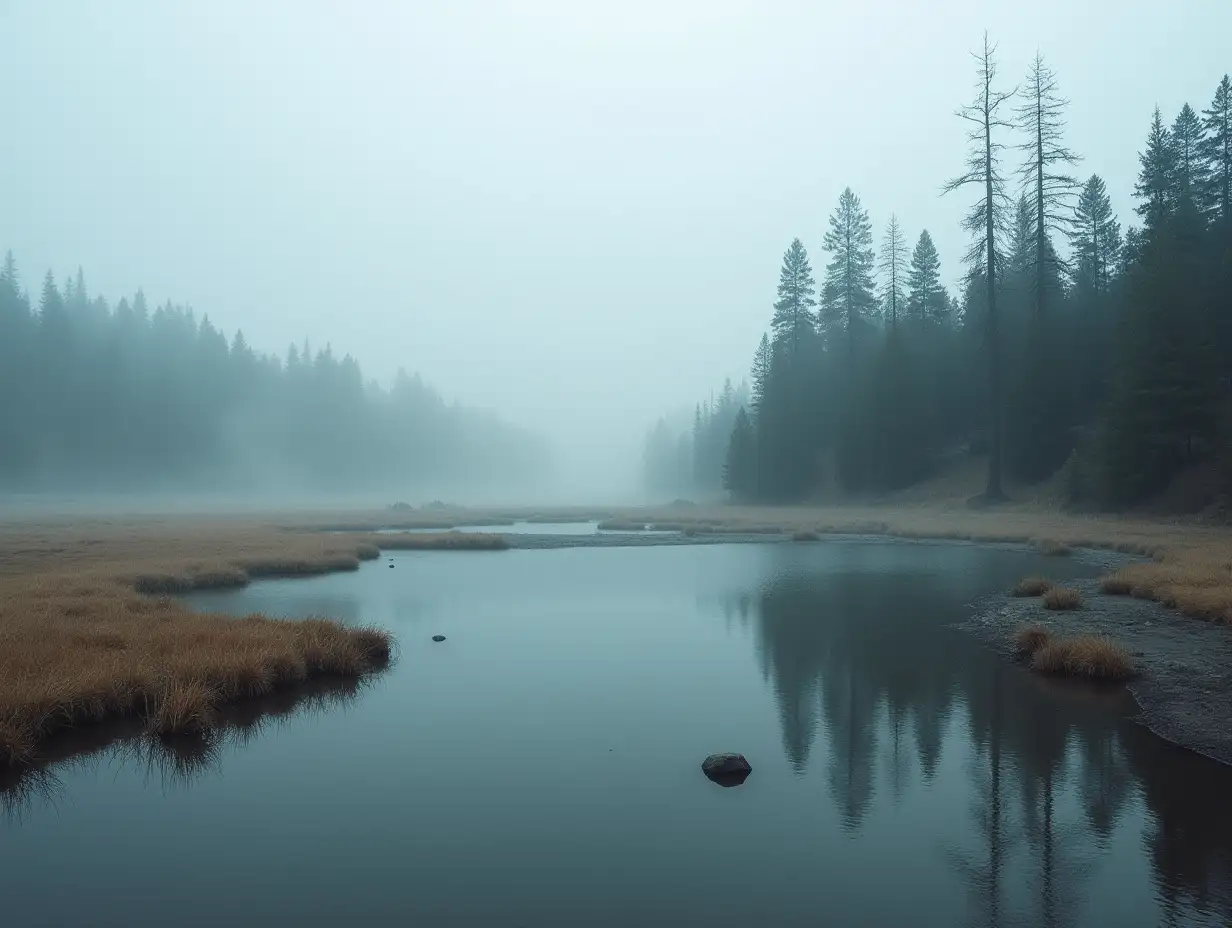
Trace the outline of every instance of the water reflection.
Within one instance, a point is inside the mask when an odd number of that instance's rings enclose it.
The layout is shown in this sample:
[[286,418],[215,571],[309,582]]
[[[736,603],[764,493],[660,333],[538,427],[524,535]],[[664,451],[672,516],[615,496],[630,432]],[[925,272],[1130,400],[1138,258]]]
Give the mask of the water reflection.
[[83,727],[58,736],[41,747],[37,763],[15,767],[0,767],[0,813],[8,824],[19,824],[38,807],[55,806],[65,792],[64,778],[85,766],[105,762],[140,770],[145,786],[158,786],[165,792],[187,788],[206,775],[218,773],[229,747],[244,748],[261,734],[293,717],[311,716],[351,704],[370,683],[370,679],[320,678],[295,688],[220,708],[218,728],[208,733],[162,736],[150,734],[139,720],[130,719],[110,724]]
[[1164,910],[1181,921],[1196,909],[1232,921],[1232,820],[1226,767],[1166,744],[1125,719],[1133,704],[1126,692],[1043,680],[993,658],[969,637],[948,627],[981,591],[997,587],[978,573],[834,570],[790,560],[774,565],[758,589],[731,592],[724,612],[754,630],[760,664],[775,694],[785,755],[798,777],[821,776],[847,834],[860,835],[869,811],[882,802],[897,806],[914,785],[928,786],[936,778],[970,796],[968,841],[941,849],[969,891],[972,925],[1022,923],[1056,926],[1076,924],[1112,832],[1133,806]]

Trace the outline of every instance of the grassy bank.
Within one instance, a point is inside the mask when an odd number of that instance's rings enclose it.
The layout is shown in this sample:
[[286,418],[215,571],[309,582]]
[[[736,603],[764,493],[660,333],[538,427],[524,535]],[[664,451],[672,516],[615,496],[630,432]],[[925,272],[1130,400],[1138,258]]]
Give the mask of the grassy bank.
[[[0,760],[26,760],[47,736],[64,728],[118,716],[140,717],[152,732],[208,728],[226,703],[296,685],[317,675],[364,675],[387,659],[391,642],[383,631],[345,628],[326,619],[283,621],[254,616],[242,620],[192,612],[168,594],[243,584],[264,576],[304,576],[354,568],[388,548],[498,550],[506,545],[500,535],[384,535],[371,532],[392,522],[388,512],[154,518],[44,518],[38,521],[10,521],[0,527]],[[1080,517],[1018,509],[975,512],[959,508],[860,509],[703,507],[595,511],[450,511],[440,522],[485,524],[517,518],[570,522],[598,515],[638,525],[669,525],[688,533],[779,533],[804,540],[836,533],[1028,543],[1057,556],[1075,547],[1105,548],[1148,555],[1154,560],[1125,567],[1105,580],[1105,590],[1155,600],[1192,616],[1232,623],[1232,531],[1192,523]],[[434,521],[419,514],[402,513],[402,523]],[[326,525],[363,528],[351,533],[320,531]]]
[[7,525],[0,529],[0,763],[29,762],[47,738],[69,728],[120,717],[137,717],[156,734],[211,729],[223,706],[327,676],[360,677],[386,664],[392,641],[383,630],[345,627],[324,619],[290,621],[254,616],[242,619],[196,613],[165,594],[244,584],[257,577],[309,575],[352,568],[380,552],[369,542],[292,533],[241,521],[114,520]]

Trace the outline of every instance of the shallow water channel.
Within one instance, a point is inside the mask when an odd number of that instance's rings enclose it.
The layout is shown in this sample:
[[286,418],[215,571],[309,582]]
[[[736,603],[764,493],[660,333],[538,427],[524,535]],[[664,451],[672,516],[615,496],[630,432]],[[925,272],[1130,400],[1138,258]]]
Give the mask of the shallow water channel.
[[[9,788],[0,831],[0,875],[5,925],[396,925],[552,928],[647,926],[1223,925],[1232,919],[1232,777],[1227,769],[1165,744],[1123,718],[1118,692],[1077,690],[1034,678],[950,627],[978,599],[1032,572],[1070,578],[1097,572],[1081,562],[992,546],[854,541],[817,543],[394,553],[353,573],[193,595],[197,606],[236,613],[319,614],[390,627],[401,641],[399,662],[369,686],[286,701],[269,725],[251,713],[217,743],[167,758],[121,740]],[[743,751],[754,768],[744,785],[726,790],[703,778],[700,761],[716,751]]]

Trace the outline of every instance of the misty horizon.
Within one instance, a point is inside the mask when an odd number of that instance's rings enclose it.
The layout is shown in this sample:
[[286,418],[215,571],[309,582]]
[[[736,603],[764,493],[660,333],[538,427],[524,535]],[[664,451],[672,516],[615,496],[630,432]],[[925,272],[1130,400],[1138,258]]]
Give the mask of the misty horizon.
[[[128,2],[83,8],[57,3],[0,5],[0,24],[14,40],[0,67],[5,84],[37,91],[14,95],[7,122],[17,143],[0,154],[0,250],[14,250],[29,286],[49,267],[60,281],[82,266],[94,289],[114,299],[143,287],[152,305],[184,303],[269,355],[306,341],[360,361],[366,376],[389,385],[400,367],[418,374],[448,402],[488,411],[545,437],[557,451],[561,477],[580,494],[636,485],[643,440],[660,415],[685,415],[729,379],[740,384],[771,314],[777,265],[790,240],[800,237],[819,267],[826,219],[845,187],[860,195],[878,233],[895,213],[911,242],[926,227],[937,243],[944,285],[961,294],[964,198],[939,195],[963,161],[964,128],[953,112],[971,98],[973,52],[989,31],[1007,88],[1021,82],[1038,50],[1057,74],[1069,107],[1067,142],[1084,156],[1079,171],[1105,178],[1115,214],[1129,220],[1137,158],[1154,105],[1171,115],[1186,101],[1202,104],[1226,65],[1223,42],[1232,11],[1212,0],[1162,22],[1111,3],[991,10],[967,0],[921,9],[693,2],[588,6],[543,2],[452,5],[439,9],[380,2],[356,14],[328,3],[186,6]],[[40,57],[51,46],[72,50],[71,67],[47,69]]]

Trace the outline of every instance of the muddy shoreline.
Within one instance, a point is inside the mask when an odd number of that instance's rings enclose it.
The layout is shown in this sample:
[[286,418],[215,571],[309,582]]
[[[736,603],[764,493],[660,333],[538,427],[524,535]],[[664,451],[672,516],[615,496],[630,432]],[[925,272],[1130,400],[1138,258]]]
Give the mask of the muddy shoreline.
[[1232,764],[1232,634],[1227,627],[1181,615],[1152,601],[1101,593],[1098,580],[1080,580],[1064,584],[1082,591],[1084,606],[1068,613],[1045,610],[1040,597],[1016,598],[1002,592],[977,603],[974,616],[955,625],[974,633],[1007,660],[1015,660],[1011,637],[1020,626],[1037,623],[1058,635],[1105,634],[1131,652],[1137,673],[1126,685],[1138,707],[1129,717],[1165,740],[1226,764]]

